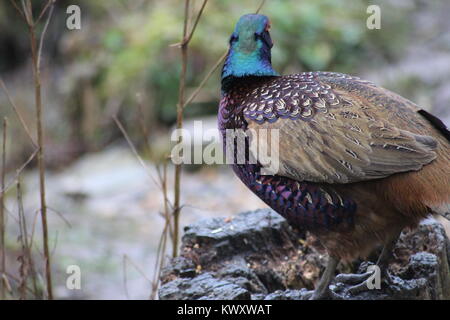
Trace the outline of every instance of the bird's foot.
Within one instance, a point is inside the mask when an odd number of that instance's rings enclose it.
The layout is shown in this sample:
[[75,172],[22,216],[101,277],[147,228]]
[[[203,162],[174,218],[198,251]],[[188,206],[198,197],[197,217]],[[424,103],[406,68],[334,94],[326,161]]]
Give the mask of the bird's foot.
[[392,280],[387,270],[383,269],[382,271],[378,266],[368,263],[364,263],[360,266],[359,271],[368,270],[364,273],[352,274],[340,274],[335,277],[335,291],[340,293],[344,292],[352,296],[355,296],[363,292],[366,292],[372,290],[380,290],[383,283],[383,286],[388,286],[392,281]]
[[335,282],[340,282],[346,284],[353,284],[353,285],[361,283],[366,281],[373,273],[374,272],[365,272],[367,273],[357,274],[340,274],[335,277]]
[[373,271],[360,274],[340,274],[336,276],[335,280],[337,288],[341,288],[344,286],[346,287],[346,291],[352,295],[356,295],[359,293],[369,290],[368,279],[375,273]]
[[365,291],[370,290],[367,284],[367,280],[373,275],[373,272],[366,272],[361,274],[340,274],[336,276],[333,281],[335,283],[325,288],[318,288],[314,291],[309,291],[304,294],[304,299],[315,300],[323,300],[325,299],[340,300],[345,298],[345,295],[349,294],[353,296]]
[[312,297],[314,293],[314,290],[311,290],[304,292],[301,298],[303,300],[312,300]]

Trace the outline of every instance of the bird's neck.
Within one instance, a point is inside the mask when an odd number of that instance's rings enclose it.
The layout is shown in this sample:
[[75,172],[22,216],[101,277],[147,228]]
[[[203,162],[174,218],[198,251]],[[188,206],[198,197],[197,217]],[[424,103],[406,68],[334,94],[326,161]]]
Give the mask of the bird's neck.
[[262,49],[251,53],[245,53],[230,49],[224,64],[222,71],[222,90],[226,90],[227,88],[234,80],[246,77],[259,77],[276,76],[279,74],[272,68],[270,50],[266,50]]

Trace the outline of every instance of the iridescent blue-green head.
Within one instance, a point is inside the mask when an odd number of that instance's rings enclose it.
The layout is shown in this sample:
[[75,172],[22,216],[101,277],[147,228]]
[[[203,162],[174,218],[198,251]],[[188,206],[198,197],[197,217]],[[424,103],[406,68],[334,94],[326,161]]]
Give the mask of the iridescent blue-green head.
[[270,26],[270,22],[267,16],[256,14],[248,14],[241,17],[237,23],[235,29],[230,38],[230,48],[222,70],[222,82],[229,77],[262,76],[273,76],[278,74],[273,69],[271,63],[271,49],[273,45],[269,32]]

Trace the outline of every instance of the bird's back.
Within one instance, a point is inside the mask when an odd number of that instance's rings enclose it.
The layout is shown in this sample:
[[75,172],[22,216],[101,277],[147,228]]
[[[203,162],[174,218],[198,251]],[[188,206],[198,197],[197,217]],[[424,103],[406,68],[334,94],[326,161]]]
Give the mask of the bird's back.
[[383,179],[377,180],[373,183],[375,190],[381,195],[380,199],[385,199],[393,204],[404,214],[429,212],[428,208],[436,208],[450,202],[450,134],[442,122],[412,102],[386,89],[378,87],[371,83],[365,81],[323,76],[318,78],[333,87],[336,93],[355,103],[360,109],[364,108],[373,115],[376,121],[386,121],[398,128],[425,137],[431,137],[436,142],[433,151],[436,155],[435,159],[418,170],[413,170],[406,172],[400,172]]

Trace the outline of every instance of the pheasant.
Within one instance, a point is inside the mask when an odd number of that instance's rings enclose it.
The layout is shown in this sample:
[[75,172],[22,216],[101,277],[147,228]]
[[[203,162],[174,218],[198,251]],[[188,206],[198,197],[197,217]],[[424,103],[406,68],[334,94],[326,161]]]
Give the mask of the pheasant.
[[[339,261],[350,262],[357,258],[365,258],[381,244],[383,248],[377,263],[384,278],[387,274],[388,263],[398,236],[405,227],[414,228],[426,216],[446,213],[450,202],[450,132],[440,120],[403,97],[360,78],[344,74],[329,72],[310,72],[281,76],[272,68],[271,59],[272,40],[269,33],[270,21],[265,15],[249,14],[240,18],[229,40],[229,51],[222,70],[222,86],[218,117],[219,128],[223,137],[225,150],[232,152],[232,169],[246,186],[292,225],[315,234],[328,253],[328,263],[311,297],[315,299],[327,298],[330,294],[329,286],[335,275]],[[245,135],[243,147],[246,156],[239,161],[234,141],[226,141],[227,131],[238,130],[278,130],[279,167],[277,172],[268,175],[262,173],[261,161],[251,161],[254,143],[268,143],[257,139],[251,134]],[[366,273],[359,278],[360,283],[354,286],[358,291],[365,286]]]

